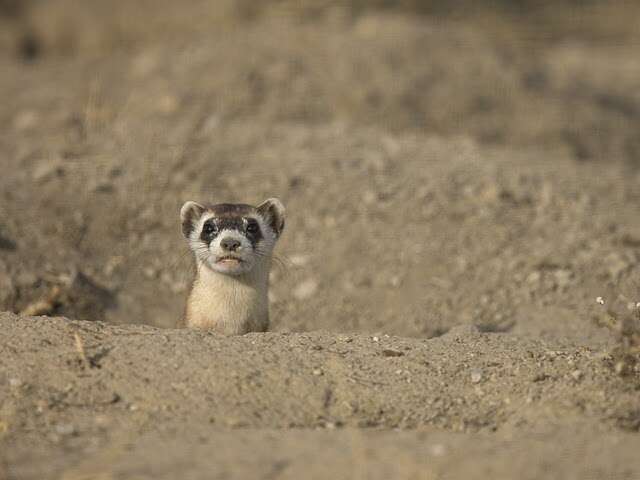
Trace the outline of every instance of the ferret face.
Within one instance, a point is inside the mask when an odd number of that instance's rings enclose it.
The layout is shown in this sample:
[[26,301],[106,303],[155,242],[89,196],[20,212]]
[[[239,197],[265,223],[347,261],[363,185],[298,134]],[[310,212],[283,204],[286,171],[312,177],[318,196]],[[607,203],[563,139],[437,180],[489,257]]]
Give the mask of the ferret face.
[[250,272],[257,265],[270,257],[274,246],[284,227],[284,207],[278,199],[272,198],[255,207],[243,204],[227,204],[205,205],[190,201],[185,203],[181,210],[182,231],[198,261],[208,268],[219,273],[229,275],[239,275]]

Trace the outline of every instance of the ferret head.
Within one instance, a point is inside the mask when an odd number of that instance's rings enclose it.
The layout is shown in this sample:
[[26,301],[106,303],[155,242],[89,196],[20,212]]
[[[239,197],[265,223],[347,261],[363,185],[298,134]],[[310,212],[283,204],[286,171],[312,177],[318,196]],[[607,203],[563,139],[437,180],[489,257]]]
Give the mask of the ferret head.
[[272,197],[256,207],[243,204],[226,204],[207,205],[189,201],[184,204],[180,212],[183,232],[197,260],[203,265],[218,273],[235,276],[250,272],[255,267],[271,257],[273,248],[284,228],[284,207],[278,199]]

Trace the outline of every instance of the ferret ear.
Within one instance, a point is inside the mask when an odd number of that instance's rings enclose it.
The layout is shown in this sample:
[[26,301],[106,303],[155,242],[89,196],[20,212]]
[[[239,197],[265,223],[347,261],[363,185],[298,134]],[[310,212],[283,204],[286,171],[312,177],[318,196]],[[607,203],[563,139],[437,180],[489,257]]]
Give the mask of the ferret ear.
[[272,229],[276,235],[276,238],[280,236],[284,228],[285,222],[285,208],[278,198],[269,198],[257,207],[258,212]]
[[197,221],[198,221],[205,209],[203,205],[193,201],[187,201],[182,207],[180,211],[181,222],[182,224],[182,229],[184,236],[188,238],[193,230]]

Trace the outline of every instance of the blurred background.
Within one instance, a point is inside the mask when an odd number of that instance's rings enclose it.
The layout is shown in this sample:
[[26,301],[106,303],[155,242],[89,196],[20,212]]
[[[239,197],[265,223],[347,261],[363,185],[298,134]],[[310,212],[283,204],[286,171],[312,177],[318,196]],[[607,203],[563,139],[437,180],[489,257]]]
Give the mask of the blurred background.
[[0,310],[172,327],[181,315],[191,278],[190,257],[180,233],[178,211],[184,200],[257,202],[278,195],[288,208],[287,228],[277,251],[279,258],[272,275],[271,307],[274,329],[383,332],[420,338],[440,335],[454,325],[472,323],[487,331],[514,331],[521,334],[599,336],[599,330],[588,314],[594,298],[612,287],[623,300],[638,294],[633,272],[640,258],[640,54],[640,1],[537,1],[299,0],[139,1],[0,0]]

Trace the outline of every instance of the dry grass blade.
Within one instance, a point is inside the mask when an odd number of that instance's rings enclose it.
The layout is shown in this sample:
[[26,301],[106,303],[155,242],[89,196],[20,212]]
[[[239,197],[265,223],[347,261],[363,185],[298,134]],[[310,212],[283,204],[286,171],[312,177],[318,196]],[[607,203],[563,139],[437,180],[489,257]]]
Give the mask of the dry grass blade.
[[54,285],[46,296],[46,297],[29,304],[23,309],[20,312],[21,315],[29,316],[48,315],[54,313],[57,307],[59,306],[62,295],[62,290],[59,285]]
[[74,332],[75,348],[82,363],[85,368],[88,368],[92,365],[86,355],[83,342],[78,332]]

